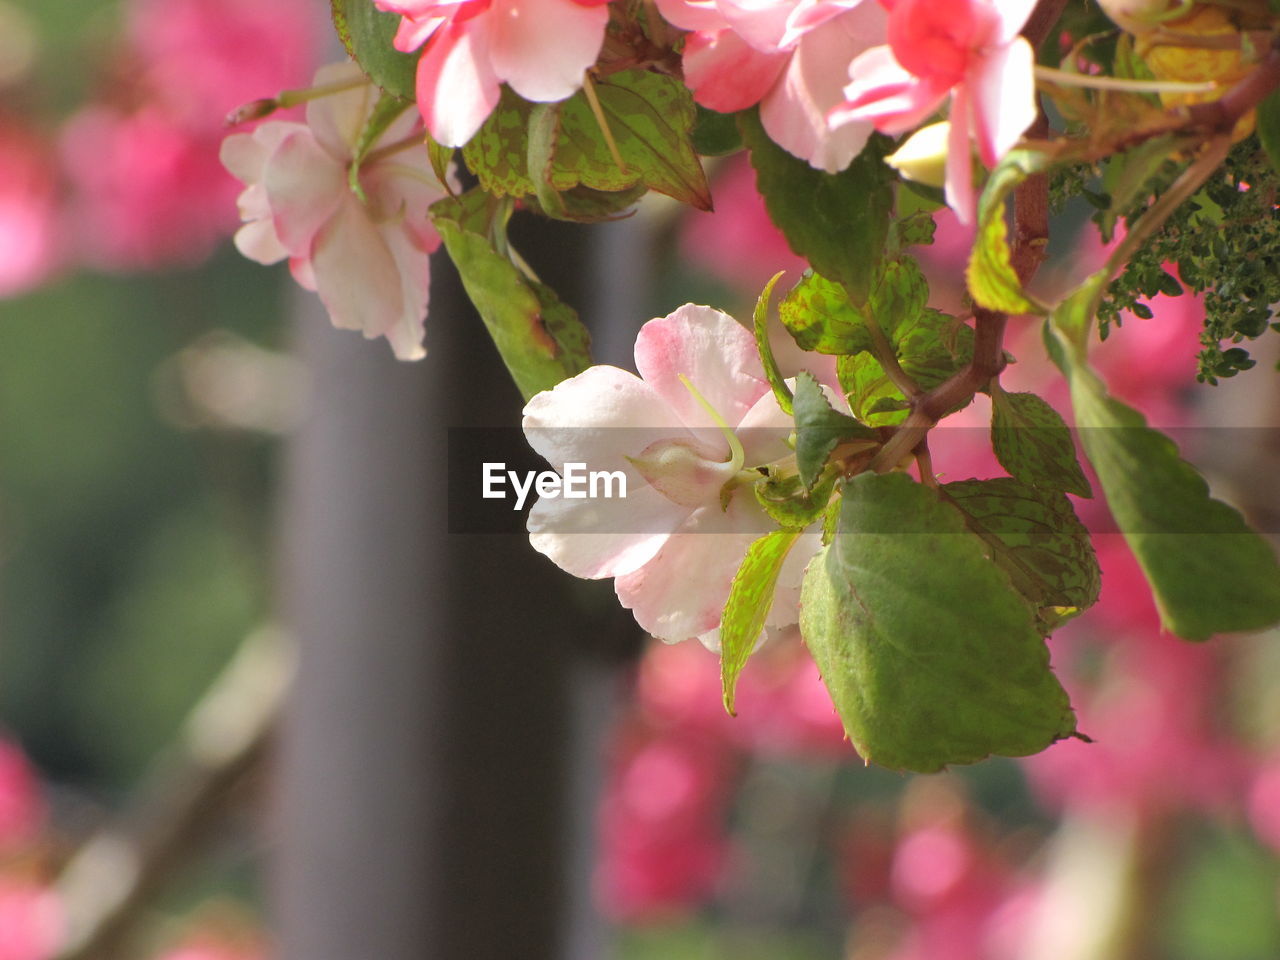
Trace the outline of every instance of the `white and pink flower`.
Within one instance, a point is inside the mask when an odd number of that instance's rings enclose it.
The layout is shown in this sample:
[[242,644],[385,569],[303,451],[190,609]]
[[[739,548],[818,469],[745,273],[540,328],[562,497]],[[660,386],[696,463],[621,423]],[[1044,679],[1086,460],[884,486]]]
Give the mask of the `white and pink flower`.
[[[722,612],[734,576],[750,544],[772,526],[748,487],[762,476],[753,468],[789,458],[790,420],[779,407],[766,380],[750,333],[731,317],[713,308],[688,304],[666,317],[647,322],[636,337],[635,358],[640,377],[612,366],[596,366],[534,397],[525,407],[523,425],[531,446],[561,473],[567,463],[582,463],[590,471],[621,471],[627,478],[625,498],[540,499],[527,518],[532,545],[569,573],[589,579],[614,578],[618,599],[652,635],[673,642],[696,637],[714,648]],[[795,622],[801,573],[819,542],[815,533],[796,545],[782,573],[769,624],[777,627]]]
[[886,18],[881,6],[873,0],[658,0],[659,12],[673,25],[692,31],[686,39],[683,56],[685,80],[700,105],[728,114],[760,103],[760,120],[770,138],[791,153],[832,174],[845,168],[861,151],[873,128],[870,122],[843,124],[837,129],[827,123],[828,112],[844,101],[842,90],[850,61],[869,48],[884,42]]
[[416,79],[416,101],[433,139],[446,146],[461,146],[471,139],[498,103],[501,83],[507,83],[520,97],[533,102],[555,102],[568,98],[582,86],[583,73],[595,63],[604,41],[608,0],[374,0],[377,7],[403,16],[394,44],[402,52],[421,50]]
[[363,198],[351,189],[348,178],[357,143],[379,94],[352,63],[324,66],[316,75],[316,86],[352,82],[352,88],[308,102],[306,124],[268,121],[249,134],[233,134],[222,144],[222,163],[247,186],[238,201],[244,224],[236,235],[236,245],[246,257],[267,265],[288,258],[292,274],[303,287],[317,291],[336,327],[362,331],[367,339],[385,335],[399,359],[412,360],[424,357],[423,339],[429,289],[429,255],[441,242],[428,217],[428,207],[447,192],[433,171],[416,115],[404,113],[383,133],[359,170]]
[[1035,5],[1034,0],[972,0],[943,4],[928,0],[880,0],[889,10],[888,43],[868,50],[851,63],[845,102],[830,113],[832,127],[871,122],[882,132],[897,135],[919,126],[950,97],[950,133],[946,169],[946,199],[963,223],[973,222],[975,208],[969,140],[976,142],[981,162],[992,167],[1018,140],[1036,118],[1033,50],[1019,34]]

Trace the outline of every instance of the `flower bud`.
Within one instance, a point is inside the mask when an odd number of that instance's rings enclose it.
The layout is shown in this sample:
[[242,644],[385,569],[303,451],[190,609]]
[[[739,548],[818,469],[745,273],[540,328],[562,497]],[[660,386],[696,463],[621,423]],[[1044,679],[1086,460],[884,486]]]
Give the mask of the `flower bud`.
[[929,186],[942,187],[945,181],[945,167],[951,125],[945,121],[923,127],[910,136],[895,152],[885,158],[885,162],[906,178]]

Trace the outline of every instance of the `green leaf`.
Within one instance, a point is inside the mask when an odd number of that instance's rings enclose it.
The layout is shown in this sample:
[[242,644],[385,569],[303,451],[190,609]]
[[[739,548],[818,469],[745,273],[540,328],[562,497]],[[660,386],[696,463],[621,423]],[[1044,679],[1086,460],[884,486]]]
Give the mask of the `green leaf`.
[[1034,486],[1092,497],[1092,490],[1078,462],[1070,430],[1057,411],[1039,396],[1029,393],[1010,393],[992,389],[993,411],[991,434],[994,451],[1001,465],[1014,477]]
[[831,496],[842,472],[833,464],[823,472],[814,485],[812,491],[806,489],[798,474],[771,475],[754,484],[753,489],[758,502],[775,522],[785,529],[801,530],[813,523],[824,518],[831,503]]
[[764,629],[773,600],[779,574],[789,552],[800,533],[795,530],[777,530],[767,534],[751,544],[733,580],[720,626],[722,684],[724,705],[730,715],[735,715],[734,702],[737,679]]
[[394,49],[393,42],[401,17],[396,14],[379,11],[370,0],[331,0],[331,11],[336,30],[345,49],[372,81],[389,94],[410,101],[415,99],[416,76],[418,55],[402,53]]
[[873,427],[891,426],[902,422],[906,417],[910,407],[910,403],[887,375],[878,361],[869,352],[850,356],[840,356],[837,361],[837,374],[854,416],[859,420]]
[[956,482],[942,485],[943,494],[964,513],[967,527],[985,541],[993,561],[1005,571],[1014,587],[1038,608],[1062,608],[1044,617],[1053,627],[1061,618],[1061,610],[1079,612],[1095,604],[1100,591],[1100,572],[1089,532],[1076,516],[1068,499],[1059,492],[1037,489],[1010,477]]
[[903,474],[862,473],[845,483],[839,530],[833,542],[810,563],[802,591],[801,629],[852,743],[864,759],[890,768],[932,772],[951,764],[973,763],[992,754],[1021,757],[1075,733],[1075,719],[1066,695],[1050,668],[1048,650],[1036,626],[1034,608],[1013,589],[1006,574],[987,559],[984,542],[967,530],[961,512]]
[[1257,107],[1257,131],[1259,140],[1274,170],[1280,173],[1280,91],[1270,93]]
[[779,306],[779,315],[783,325],[802,349],[827,354],[850,354],[871,349],[871,343],[863,313],[851,303],[843,286],[811,271],[807,272],[787,294]]
[[1007,241],[1006,200],[1010,193],[1029,176],[1047,168],[1050,157],[1039,151],[1022,149],[1010,151],[991,174],[978,203],[978,229],[975,244],[967,270],[968,288],[976,303],[981,307],[1010,314],[1045,313],[1044,309],[1025,294],[1011,264],[1011,252]]
[[1173,440],[1148,425],[1141,413],[1109,396],[1103,383],[1073,349],[1062,350],[1082,444],[1097,474],[1111,512],[1150,583],[1164,627],[1187,640],[1203,640],[1216,633],[1262,629],[1280,621],[1280,566],[1270,545],[1250,529],[1237,511],[1210,496],[1206,482],[1190,464],[1180,458]]
[[845,285],[854,302],[864,302],[880,269],[880,261],[887,244],[895,174],[882,160],[892,147],[889,140],[876,134],[849,167],[835,175],[818,170],[774,144],[761,125],[755,110],[738,113],[743,139],[750,152],[759,191],[763,195],[770,218],[783,233],[793,251],[807,260],[819,274]]
[[841,441],[858,440],[873,445],[879,442],[878,433],[849,416],[835,411],[828,402],[818,381],[806,370],[797,375],[794,402],[794,411],[796,426],[796,463],[801,480],[807,490],[812,490],[823,471],[832,452]]
[[811,271],[806,273],[780,304],[779,314],[784,326],[802,349],[827,354],[843,355],[873,350],[874,337],[868,322],[873,317],[880,330],[892,341],[896,339],[899,328],[907,328],[919,322],[928,298],[928,285],[915,260],[909,257],[886,261],[863,305],[855,304],[843,286]]
[[734,153],[744,148],[742,138],[738,127],[736,115],[716,112],[698,104],[696,108],[696,119],[691,135],[692,145],[698,154],[704,156],[722,156]]
[[772,350],[768,333],[768,309],[774,287],[784,273],[780,271],[769,280],[757,300],[753,314],[753,331],[756,344],[766,375],[779,406],[789,416],[792,412],[792,393],[786,383]]
[[549,287],[526,278],[509,259],[498,252],[484,225],[485,195],[474,191],[458,199],[446,198],[432,206],[432,219],[472,301],[481,316],[525,400],[584,370],[590,364],[589,336],[572,309],[560,301]]
[[[711,210],[711,196],[701,165],[689,141],[696,111],[688,90],[673,78],[643,70],[627,70],[595,81],[595,90],[626,169],[620,168],[609,150],[599,124],[583,91],[558,104],[553,118],[504,87],[499,106],[463,150],[464,158],[486,191],[503,197],[568,191],[578,187],[609,193],[627,192],[640,184],[703,210]],[[532,137],[543,137],[543,142],[532,146],[538,170],[529,170]],[[554,143],[546,142],[554,132]]]
[[[902,370],[924,391],[936,386],[968,364],[973,352],[973,330],[957,319],[930,308],[924,308],[912,316],[897,322],[887,335]],[[905,417],[910,403],[888,377],[879,361],[869,351],[853,356],[840,356],[837,361],[837,372],[855,417],[872,426],[886,426],[900,423]]]

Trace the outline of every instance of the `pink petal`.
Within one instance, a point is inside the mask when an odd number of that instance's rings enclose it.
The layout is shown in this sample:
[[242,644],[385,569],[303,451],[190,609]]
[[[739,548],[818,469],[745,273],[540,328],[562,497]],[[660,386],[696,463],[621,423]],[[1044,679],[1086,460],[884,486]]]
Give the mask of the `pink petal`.
[[263,182],[271,209],[276,232],[282,244],[294,255],[305,255],[311,248],[316,234],[329,220],[348,193],[345,169],[319,145],[308,129],[301,128],[286,135],[265,165]]
[[834,108],[829,115],[829,122],[834,126],[855,122],[872,122],[878,130],[896,135],[917,126],[939,107],[947,91],[917,77],[900,67],[887,46],[873,48],[858,56],[850,65],[851,82],[844,88],[845,103]]
[[309,258],[299,257],[291,257],[289,261],[289,270],[294,279],[302,288],[312,292],[317,291],[317,284],[312,264]]
[[420,360],[427,355],[423,344],[425,333],[425,320],[428,310],[430,275],[430,253],[420,248],[402,223],[381,224],[378,230],[394,261],[399,278],[402,303],[401,311],[392,324],[380,332],[388,340],[397,359],[408,361]]
[[744,449],[744,465],[748,468],[774,463],[790,456],[794,451],[787,441],[794,428],[793,418],[782,410],[771,389],[758,399],[734,430]]
[[788,62],[788,54],[763,54],[748,45],[732,30],[721,30],[713,33],[697,33],[687,36],[683,56],[684,78],[697,102],[710,109],[725,113],[732,113],[756,104],[767,94]]
[[726,22],[713,0],[656,0],[656,5],[663,19],[672,25],[684,30],[695,31],[715,31],[726,27]]
[[418,50],[442,25],[449,21],[444,17],[434,16],[423,19],[418,19],[405,15],[398,28],[392,43],[395,49],[402,52],[412,52]]
[[1005,153],[1014,146],[1034,121],[1037,114],[1034,80],[1034,53],[1025,38],[1018,37],[1009,45],[992,50],[973,64],[965,83],[972,99],[973,129],[982,161],[989,167],[994,166]]
[[731,29],[741,37],[747,44],[764,53],[783,52],[782,39],[787,29],[787,22],[794,6],[794,0],[717,0],[717,7]]
[[650,445],[661,440],[689,436],[677,414],[651,386],[629,372],[615,367],[596,365],[529,400],[524,409],[522,425],[531,446],[558,471],[568,462],[581,462],[596,470],[624,470],[630,486],[641,486],[645,481],[626,458],[637,456]]
[[349,162],[375,102],[380,97],[380,91],[371,83],[363,82],[364,76],[356,64],[350,61],[322,66],[317,72],[313,81],[316,86],[345,83],[359,83],[350,89],[311,100],[306,105],[306,122],[321,145],[339,162],[345,164]]
[[234,241],[237,250],[247,258],[264,265],[276,263],[290,255],[280,242],[270,219],[257,219],[242,226],[235,234]]
[[873,128],[870,121],[843,123],[833,129],[827,122],[827,114],[843,101],[841,69],[883,35],[884,13],[876,3],[868,3],[808,32],[800,39],[781,81],[761,104],[761,122],[772,139],[793,154],[806,160],[813,166],[833,174],[844,169],[862,149]]
[[531,545],[570,574],[588,579],[598,579],[630,575],[650,562],[668,540],[670,535],[689,516],[689,510],[671,502],[647,485],[634,486],[628,481],[626,497],[583,499],[539,499],[531,509],[527,522]]
[[961,224],[972,224],[975,218],[975,203],[972,170],[972,153],[969,141],[970,112],[968,90],[961,84],[953,94],[949,118],[950,126],[948,149],[945,171],[945,194],[947,202]]
[[768,388],[756,351],[753,335],[731,317],[714,308],[687,304],[666,317],[649,321],[640,329],[635,346],[635,362],[642,378],[666,401],[685,425],[698,433],[700,440],[728,449],[715,422],[680,379],[683,374],[730,427],[736,426]]
[[302,124],[273,121],[262,124],[251,133],[237,133],[227,136],[222,143],[219,155],[221,163],[232,175],[246,184],[261,183],[263,176],[263,170],[268,159],[288,134],[307,129]]
[[618,577],[614,587],[622,606],[632,609],[638,623],[652,635],[672,643],[697,638],[718,627],[733,578],[751,542],[768,530],[767,521],[757,505],[737,495],[726,512],[715,506],[699,508],[663,545],[653,559],[632,573]]
[[[781,42],[784,47],[790,47],[805,33],[859,6],[865,0],[801,0],[793,8],[787,18],[787,27]],[[867,46],[884,42],[883,28],[879,36],[868,42]]]
[[500,82],[489,61],[488,17],[480,16],[459,24],[449,24],[441,30],[419,60],[416,88],[418,106],[433,138],[444,146],[461,146],[469,141],[498,103],[500,95]]
[[492,22],[491,61],[494,73],[524,99],[536,102],[552,102],[568,98],[581,87],[584,71],[595,63],[603,43],[608,10],[605,6],[583,6],[568,0],[495,0],[488,15]]
[[396,324],[404,308],[399,272],[393,255],[357,200],[349,197],[317,236],[311,260],[318,292],[328,311],[333,324],[340,329],[359,330],[368,338],[382,335]]

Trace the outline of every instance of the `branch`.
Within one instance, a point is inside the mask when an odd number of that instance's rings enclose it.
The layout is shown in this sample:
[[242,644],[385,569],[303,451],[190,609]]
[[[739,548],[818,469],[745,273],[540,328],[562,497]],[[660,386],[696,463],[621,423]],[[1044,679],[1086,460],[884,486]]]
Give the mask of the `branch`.
[[120,822],[103,827],[77,850],[59,876],[55,887],[66,911],[66,938],[55,960],[107,960],[128,956],[124,945],[157,891],[208,833],[210,821],[221,814],[236,793],[235,788],[261,767],[293,666],[291,649],[277,631],[268,627],[250,636],[188,717],[181,734],[156,765],[138,799]]
[[[874,472],[889,472],[922,447],[929,431],[946,415],[968,403],[976,393],[1001,373],[1006,365],[1003,347],[1003,338],[1008,318],[1006,314],[980,308],[975,311],[974,355],[968,365],[932,390],[914,397],[911,413],[868,466]],[[1044,174],[1036,174],[1027,178],[1016,190],[1014,196],[1014,225],[1011,260],[1020,282],[1025,287],[1045,259],[1049,233],[1048,177]],[[1035,49],[1042,44],[1060,17],[1067,0],[1040,0],[1024,28],[1023,34]],[[1027,135],[1033,138],[1045,138],[1049,129],[1042,109]]]

